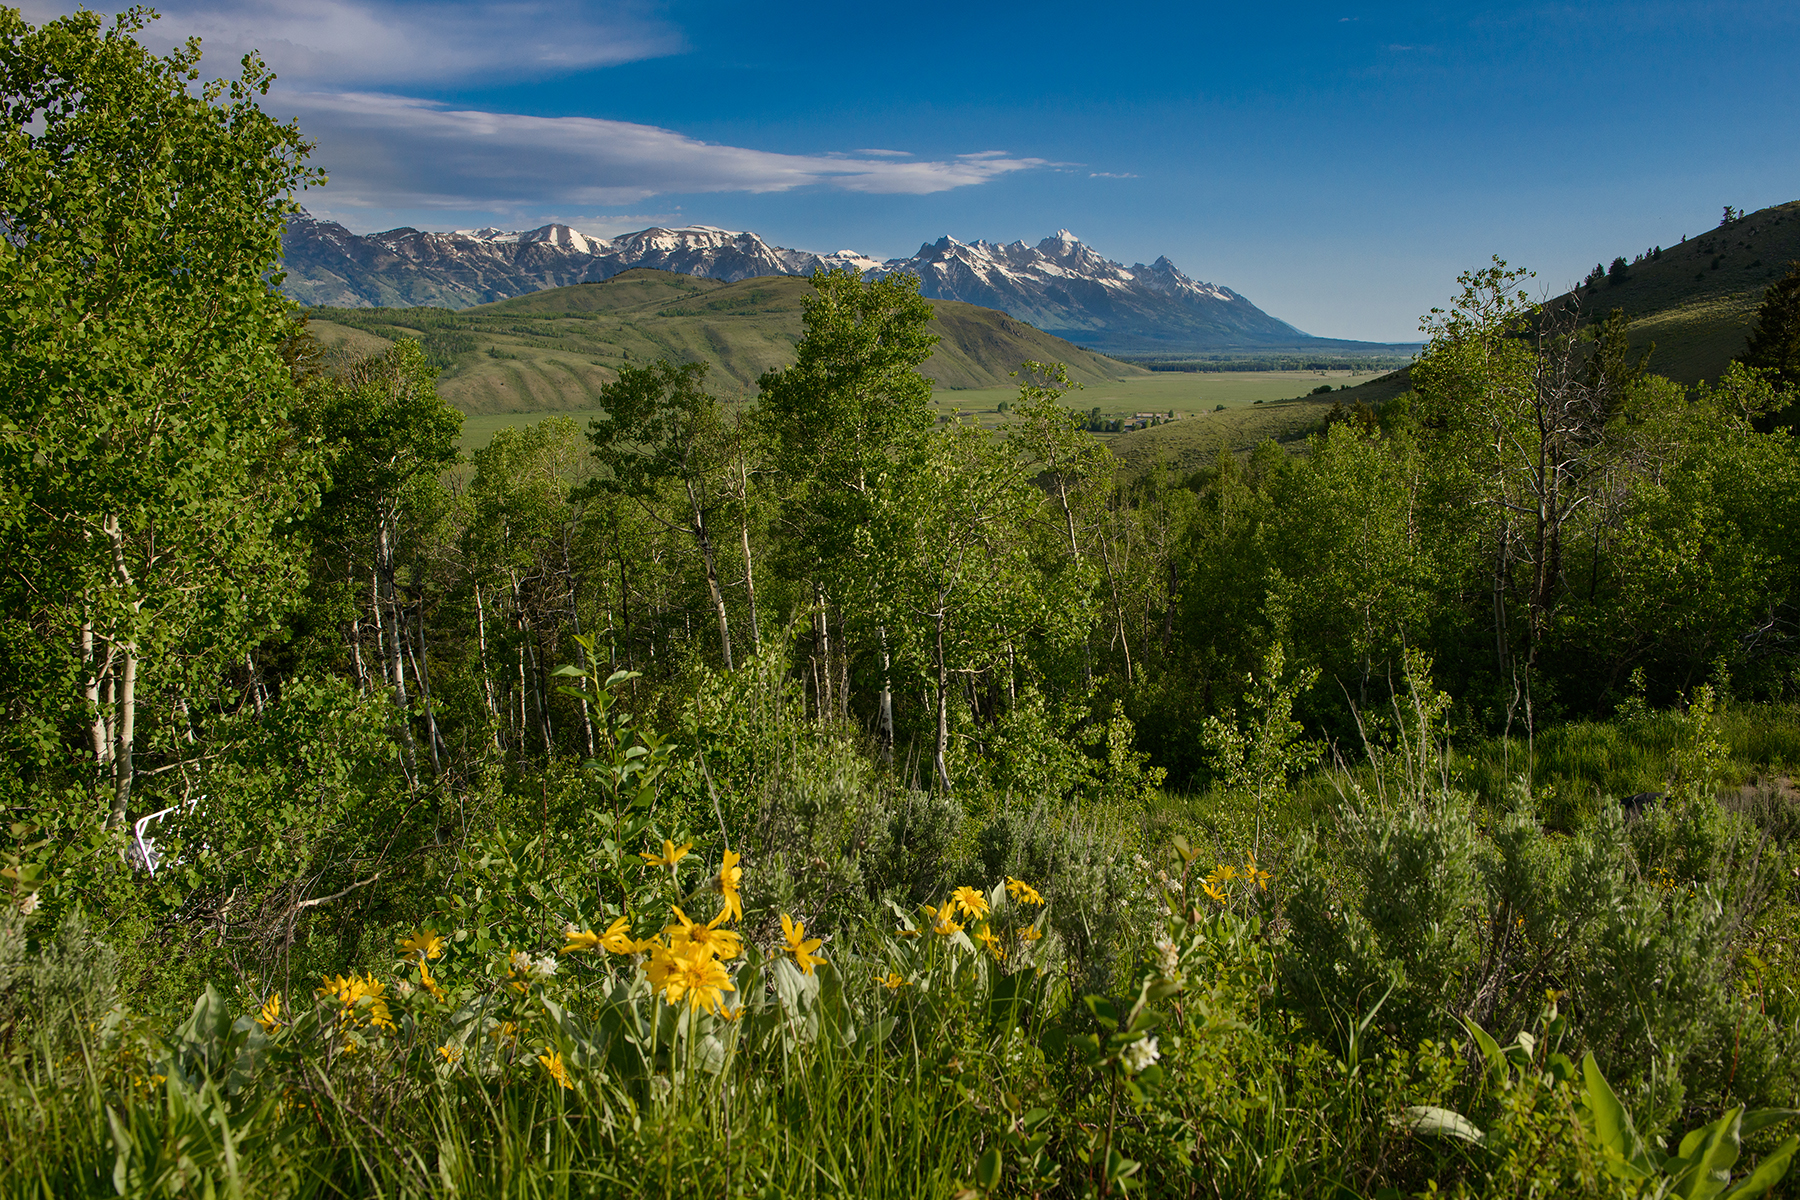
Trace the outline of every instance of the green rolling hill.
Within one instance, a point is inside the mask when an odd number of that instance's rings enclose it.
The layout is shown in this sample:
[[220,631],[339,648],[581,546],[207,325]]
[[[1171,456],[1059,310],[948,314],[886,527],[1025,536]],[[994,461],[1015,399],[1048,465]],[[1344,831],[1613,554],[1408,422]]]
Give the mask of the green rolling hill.
[[[1800,200],[1756,211],[1647,255],[1618,277],[1582,285],[1548,301],[1551,306],[1578,300],[1586,319],[1600,319],[1620,308],[1631,321],[1630,336],[1635,350],[1654,348],[1648,370],[1689,385],[1717,378],[1743,349],[1766,287],[1800,259]],[[1267,437],[1291,440],[1318,423],[1334,403],[1377,405],[1409,390],[1409,371],[1405,368],[1327,397],[1304,397],[1261,406],[1254,412],[1239,410],[1214,422],[1175,423],[1118,437],[1113,448],[1129,465],[1141,469],[1159,460],[1176,469],[1194,469],[1224,449],[1242,450]],[[1602,266],[1618,256],[1616,251],[1601,257]]]
[[[662,359],[711,362],[710,385],[720,395],[750,394],[763,371],[791,363],[811,285],[804,278],[773,276],[730,282],[637,268],[601,282],[556,288],[454,312],[437,308],[309,309],[314,335],[342,356],[359,356],[378,351],[396,336],[416,337],[441,371],[439,390],[446,400],[467,414],[573,411],[596,408],[599,390],[624,367]],[[1009,373],[1027,360],[1064,362],[1074,379],[1093,384],[1149,375],[1143,369],[1075,346],[998,311],[938,299],[931,328],[942,339],[923,371],[946,390],[1007,386]]]

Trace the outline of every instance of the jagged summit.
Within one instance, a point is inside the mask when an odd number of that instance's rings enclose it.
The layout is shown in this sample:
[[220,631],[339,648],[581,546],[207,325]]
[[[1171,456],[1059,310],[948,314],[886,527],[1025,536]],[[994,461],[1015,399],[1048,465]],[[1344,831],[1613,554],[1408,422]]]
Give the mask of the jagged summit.
[[303,212],[291,218],[284,236],[285,292],[304,303],[351,307],[421,304],[460,308],[557,286],[600,281],[634,268],[650,268],[734,282],[759,276],[808,275],[819,269],[849,269],[871,278],[904,271],[919,275],[922,295],[991,307],[1075,342],[1120,351],[1161,351],[1261,344],[1293,344],[1307,335],[1265,313],[1231,289],[1191,279],[1164,257],[1128,268],[1103,256],[1064,228],[1031,247],[1021,240],[1006,244],[942,236],[909,258],[881,261],[849,249],[823,254],[771,245],[755,233],[709,226],[659,227],[602,239],[557,223],[522,232],[488,228],[435,233],[406,227],[363,236]]

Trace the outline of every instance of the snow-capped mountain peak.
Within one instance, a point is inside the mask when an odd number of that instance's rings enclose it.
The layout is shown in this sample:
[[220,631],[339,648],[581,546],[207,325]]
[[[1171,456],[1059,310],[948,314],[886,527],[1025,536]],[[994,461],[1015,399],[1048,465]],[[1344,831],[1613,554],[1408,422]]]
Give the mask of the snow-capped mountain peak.
[[919,276],[923,296],[991,307],[1078,342],[1120,348],[1166,348],[1249,343],[1290,343],[1306,335],[1267,315],[1231,289],[1191,279],[1165,257],[1128,267],[1104,257],[1065,228],[1033,245],[940,237],[909,257],[882,261],[850,249],[823,254],[771,245],[755,233],[702,225],[647,229],[610,238],[594,237],[557,223],[522,232],[488,228],[437,233],[404,228],[363,236],[303,213],[291,218],[284,239],[285,291],[304,302],[358,306],[407,302],[463,307],[566,284],[601,281],[632,268],[647,268],[731,281],[769,275],[809,275],[818,270],[850,270],[870,279],[905,271]]

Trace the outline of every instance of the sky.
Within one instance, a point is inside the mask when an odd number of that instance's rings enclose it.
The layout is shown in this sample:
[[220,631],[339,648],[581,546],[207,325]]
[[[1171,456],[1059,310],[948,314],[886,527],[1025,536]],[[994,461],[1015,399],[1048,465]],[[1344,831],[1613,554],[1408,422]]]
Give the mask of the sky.
[[[228,74],[255,48],[280,76],[264,107],[301,125],[331,183],[299,198],[310,211],[359,231],[566,224],[596,235],[695,223],[756,232],[779,246],[899,258],[942,236],[1035,243],[1062,228],[1127,266],[1165,255],[1189,276],[1235,289],[1266,311],[1320,337],[1417,341],[1420,316],[1455,295],[1457,274],[1499,257],[1534,270],[1544,294],[1560,292],[1599,262],[1677,242],[1717,224],[1724,205],[1753,210],[1800,196],[1800,4],[1586,0],[1559,4],[934,3],[486,3],[469,0],[167,0],[142,40],[158,52],[198,34],[211,71]],[[23,0],[26,18],[41,22],[74,6]]]

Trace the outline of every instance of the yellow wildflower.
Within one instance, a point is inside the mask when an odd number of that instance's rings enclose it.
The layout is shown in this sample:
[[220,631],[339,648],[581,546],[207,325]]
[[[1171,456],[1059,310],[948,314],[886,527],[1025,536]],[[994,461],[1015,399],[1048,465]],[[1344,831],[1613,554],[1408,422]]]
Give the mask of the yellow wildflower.
[[1042,939],[1043,933],[1041,929],[1035,926],[1029,926],[1021,931],[1021,935],[1022,939],[1028,942],[1034,942]]
[[897,972],[891,971],[885,976],[877,974],[877,982],[888,989],[896,991],[904,986],[908,986],[908,982],[901,977]]
[[736,1021],[742,1017],[744,1012],[744,1007],[741,1003],[737,1005],[728,1007],[722,1006],[716,1010],[718,1016],[728,1021]]
[[422,964],[425,960],[442,958],[444,951],[444,940],[432,928],[421,929],[415,928],[408,937],[398,943],[402,953],[402,958],[409,963]]
[[723,960],[729,960],[741,953],[741,936],[735,931],[718,928],[728,915],[728,911],[723,911],[708,924],[700,925],[689,919],[679,906],[671,906],[678,923],[669,925],[665,931],[669,938],[669,949],[676,954],[682,954],[685,947],[691,946],[696,950]]
[[996,960],[1004,960],[1005,951],[998,938],[994,936],[986,923],[978,927],[975,936],[976,940],[982,943]]
[[442,988],[430,973],[425,962],[420,962],[418,966],[420,977],[420,985],[427,990],[438,1003],[447,1003],[448,997]]
[[903,938],[911,939],[919,936],[919,930],[902,927],[896,930],[896,934]]
[[280,993],[273,993],[261,1008],[260,1013],[256,1020],[265,1033],[272,1033],[282,1024],[281,1019],[282,999]]
[[639,852],[639,856],[645,860],[648,865],[655,867],[667,867],[673,869],[679,861],[689,853],[693,845],[692,840],[678,847],[670,840],[664,840],[662,855],[643,852]]
[[368,1024],[390,1030],[396,1029],[385,998],[385,985],[375,980],[372,975],[358,976],[352,973],[344,976],[324,978],[324,985],[315,992],[319,997],[336,999],[343,1009],[342,1017],[348,1022],[353,1022],[359,1010]]
[[571,924],[565,930],[565,945],[562,952],[566,954],[573,953],[591,953],[602,945],[602,936],[591,930],[582,930]]
[[1271,877],[1270,873],[1258,868],[1254,852],[1248,852],[1246,865],[1243,871],[1243,876],[1248,882],[1252,882],[1260,889],[1266,891],[1268,881]]
[[741,920],[743,916],[740,888],[743,871],[739,865],[740,857],[736,852],[725,850],[721,868],[714,882],[714,889],[722,895],[725,913],[731,914],[734,919]]
[[1207,881],[1215,885],[1222,885],[1235,880],[1238,876],[1238,871],[1234,866],[1227,864],[1220,864],[1207,876]]
[[811,975],[813,964],[826,961],[814,953],[822,944],[822,938],[806,939],[804,924],[794,920],[785,914],[781,914],[781,920],[787,944],[785,948],[794,958],[805,974]]
[[948,900],[941,908],[930,905],[921,905],[922,909],[932,917],[932,931],[942,937],[950,937],[964,928],[953,920],[955,914],[953,904]]
[[985,897],[975,889],[965,886],[955,889],[952,899],[957,907],[968,917],[977,917],[986,915],[989,911],[989,906]]
[[1210,878],[1202,881],[1201,886],[1204,892],[1217,903],[1224,905],[1228,903],[1227,895],[1219,889]]
[[735,991],[735,987],[724,966],[711,956],[690,944],[686,948],[686,953],[677,953],[659,944],[652,949],[652,959],[644,968],[654,988],[662,993],[670,1005],[679,1004],[685,996],[691,1010],[703,1007],[715,1012],[723,1012],[722,997],[724,991]]
[[573,1090],[573,1086],[569,1079],[566,1068],[559,1053],[537,1056],[537,1061],[541,1063],[554,1081],[564,1089]]
[[1045,904],[1042,896],[1033,888],[1021,880],[1008,877],[1006,886],[1009,893],[1017,903],[1039,905]]
[[461,1047],[448,1044],[437,1047],[437,1053],[448,1066],[457,1066],[461,1061],[465,1052]]

